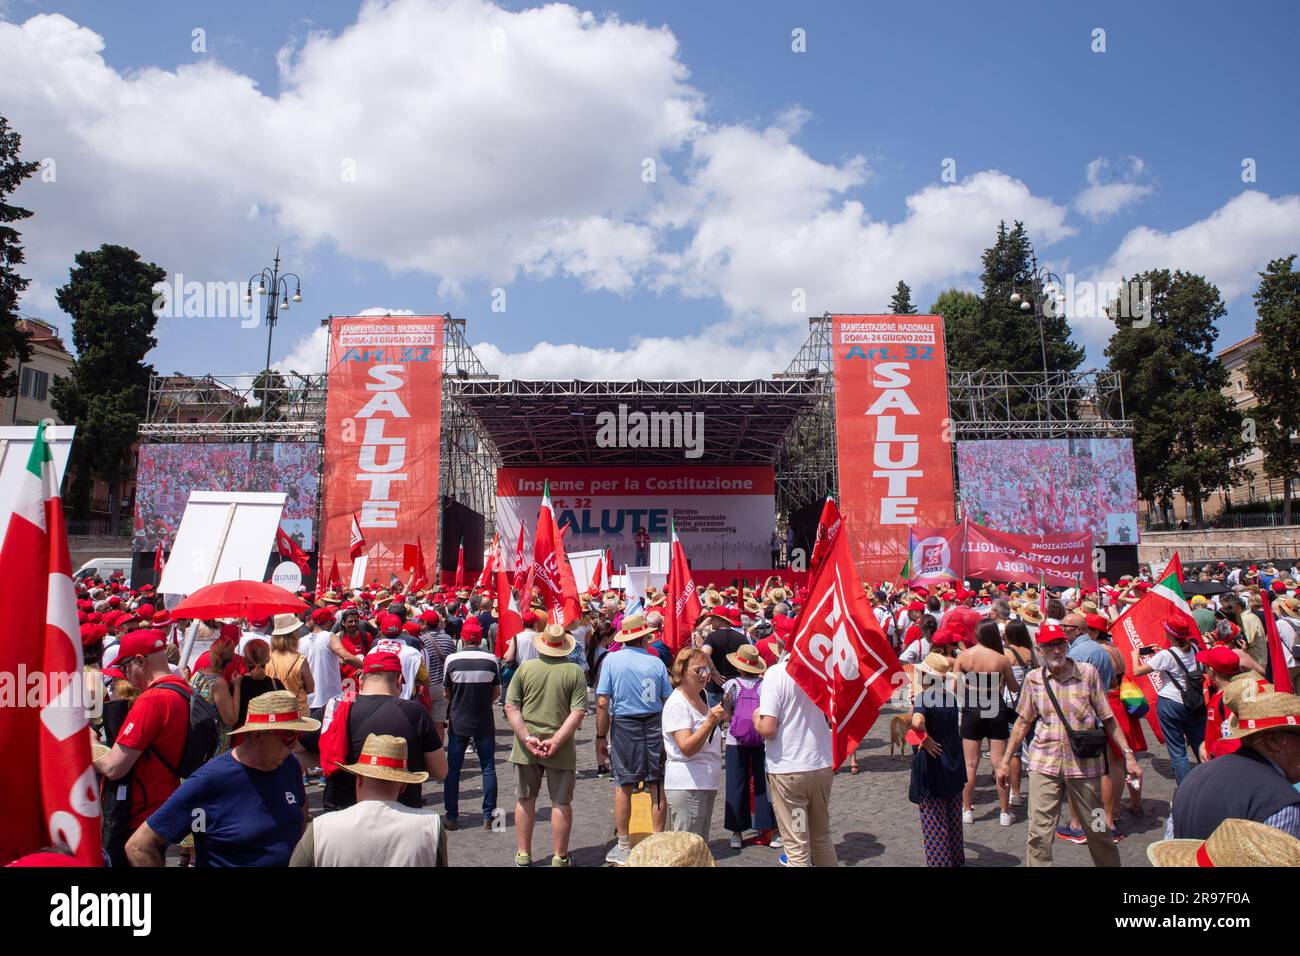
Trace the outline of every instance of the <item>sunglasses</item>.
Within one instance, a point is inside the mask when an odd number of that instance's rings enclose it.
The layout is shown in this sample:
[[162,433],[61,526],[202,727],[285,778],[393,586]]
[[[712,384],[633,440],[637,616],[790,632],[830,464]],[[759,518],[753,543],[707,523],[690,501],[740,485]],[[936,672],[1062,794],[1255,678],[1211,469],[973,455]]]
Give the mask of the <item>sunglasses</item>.
[[696,676],[704,678],[710,676],[711,672],[709,668],[705,667],[698,667],[693,669],[693,672]]
[[271,732],[275,737],[284,743],[288,744],[292,744],[298,740],[301,735],[301,731],[283,730]]

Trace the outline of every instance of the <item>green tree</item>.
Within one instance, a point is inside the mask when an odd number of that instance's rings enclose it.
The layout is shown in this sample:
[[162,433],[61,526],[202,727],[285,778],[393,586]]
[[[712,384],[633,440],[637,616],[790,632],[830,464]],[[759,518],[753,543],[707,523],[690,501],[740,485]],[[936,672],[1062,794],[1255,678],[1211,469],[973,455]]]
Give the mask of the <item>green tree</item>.
[[1135,425],[1134,454],[1140,494],[1147,500],[1158,500],[1167,508],[1176,490],[1192,503],[1196,524],[1203,524],[1203,502],[1218,488],[1231,486],[1243,472],[1234,462],[1250,448],[1243,436],[1243,417],[1223,390],[1228,382],[1228,372],[1215,354],[1216,324],[1226,311],[1217,288],[1203,277],[1180,271],[1154,270],[1134,277],[1138,283],[1149,283],[1149,306],[1142,318],[1126,317],[1116,301],[1110,311],[1117,327],[1105,352],[1112,370],[1121,374],[1126,408]]
[[973,293],[953,288],[942,292],[930,307],[930,313],[942,316],[944,320],[945,344],[949,368],[954,370],[965,371],[973,370],[960,357],[968,356],[982,347],[980,325],[983,312],[983,304],[978,296]]
[[72,318],[72,339],[77,356],[69,375],[51,386],[51,401],[62,419],[78,426],[68,471],[75,476],[68,496],[74,519],[85,520],[89,515],[91,474],[102,475],[109,487],[110,532],[118,532],[121,479],[128,468],[132,445],[147,409],[148,387],[153,368],[143,360],[157,343],[153,335],[157,320],[153,310],[155,284],[165,281],[167,271],[153,263],[142,261],[137,253],[126,247],[105,244],[95,251],[78,253],[68,283],[56,291],[57,304]]
[[897,286],[895,294],[891,298],[889,309],[890,313],[902,315],[907,314],[917,314],[917,310],[911,300],[911,289],[905,282],[900,280]]
[[1283,481],[1282,523],[1290,524],[1292,505],[1292,480],[1300,476],[1300,442],[1292,437],[1300,431],[1300,402],[1296,402],[1296,388],[1300,378],[1300,274],[1291,269],[1296,255],[1269,261],[1254,299],[1258,317],[1256,329],[1262,343],[1247,359],[1245,370],[1249,388],[1256,398],[1257,406],[1249,412],[1254,421],[1256,442],[1265,454],[1264,472],[1269,476]]
[[39,166],[34,162],[23,162],[19,159],[21,136],[11,129],[5,117],[0,116],[0,396],[14,396],[18,390],[18,363],[29,361],[32,353],[28,334],[18,327],[17,302],[30,281],[19,275],[15,269],[25,261],[19,232],[9,224],[28,218],[33,214],[29,210],[9,204],[7,199]]
[[286,417],[290,400],[287,381],[282,374],[274,370],[263,370],[254,377],[250,395],[257,400],[258,405],[246,405],[232,409],[228,417],[230,421],[243,422],[266,421],[279,421]]

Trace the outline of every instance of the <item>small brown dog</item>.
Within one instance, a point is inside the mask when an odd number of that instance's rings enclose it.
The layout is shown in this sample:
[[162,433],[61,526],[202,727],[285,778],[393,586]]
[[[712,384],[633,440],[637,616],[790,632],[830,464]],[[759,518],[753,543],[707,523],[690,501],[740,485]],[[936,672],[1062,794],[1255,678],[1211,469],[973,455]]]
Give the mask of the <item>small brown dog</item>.
[[911,714],[900,714],[892,717],[890,724],[890,752],[892,757],[894,751],[894,747],[898,746],[900,756],[907,756],[905,736],[911,727]]

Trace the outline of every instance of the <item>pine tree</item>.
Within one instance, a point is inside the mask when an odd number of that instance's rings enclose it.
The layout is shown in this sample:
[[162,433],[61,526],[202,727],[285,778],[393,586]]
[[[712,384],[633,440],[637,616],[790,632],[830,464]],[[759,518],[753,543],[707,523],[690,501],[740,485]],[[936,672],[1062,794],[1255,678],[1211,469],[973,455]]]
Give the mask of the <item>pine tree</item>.
[[897,285],[896,291],[890,301],[889,312],[893,314],[904,315],[917,314],[917,310],[911,300],[911,289],[905,282],[900,280]]
[[6,118],[0,115],[0,396],[8,397],[16,394],[19,382],[18,364],[30,360],[32,353],[28,334],[18,327],[17,301],[30,281],[16,273],[16,267],[25,261],[19,232],[8,224],[29,218],[32,214],[29,210],[9,204],[7,199],[39,166],[34,162],[23,162],[19,159],[21,136],[11,129]]
[[1248,412],[1254,422],[1256,441],[1265,454],[1264,474],[1283,481],[1283,524],[1290,524],[1292,507],[1292,480],[1300,476],[1300,444],[1291,437],[1300,431],[1300,403],[1296,399],[1296,388],[1300,378],[1300,274],[1291,269],[1296,255],[1269,261],[1254,299],[1258,318],[1256,330],[1261,340],[1260,347],[1250,354],[1245,369],[1248,385],[1258,404]]
[[1135,425],[1134,454],[1140,494],[1147,500],[1159,500],[1167,509],[1171,496],[1179,490],[1193,506],[1196,524],[1203,524],[1203,502],[1218,488],[1229,487],[1244,474],[1233,462],[1250,449],[1243,437],[1243,416],[1224,392],[1229,373],[1214,353],[1218,320],[1227,313],[1217,288],[1203,277],[1179,271],[1155,270],[1133,277],[1151,291],[1149,306],[1136,327],[1134,317],[1116,303],[1110,310],[1117,327],[1106,350],[1111,370],[1121,374],[1126,408]]
[[954,289],[950,289],[940,294],[930,308],[929,313],[942,316],[944,321],[946,353],[950,371],[974,371],[977,367],[970,364],[971,357],[978,355],[983,347],[982,334],[980,330],[983,307],[980,298],[973,293]]
[[130,248],[105,244],[95,251],[78,253],[68,283],[55,291],[59,307],[73,319],[72,338],[77,356],[70,375],[51,384],[51,402],[63,420],[77,424],[78,433],[67,472],[74,477],[69,499],[75,520],[88,518],[91,473],[102,475],[109,485],[110,531],[116,534],[119,520],[120,485],[139,426],[147,411],[148,385],[154,369],[143,360],[157,342],[153,335],[157,319],[152,309],[155,298],[154,285],[166,279],[166,269],[144,261]]

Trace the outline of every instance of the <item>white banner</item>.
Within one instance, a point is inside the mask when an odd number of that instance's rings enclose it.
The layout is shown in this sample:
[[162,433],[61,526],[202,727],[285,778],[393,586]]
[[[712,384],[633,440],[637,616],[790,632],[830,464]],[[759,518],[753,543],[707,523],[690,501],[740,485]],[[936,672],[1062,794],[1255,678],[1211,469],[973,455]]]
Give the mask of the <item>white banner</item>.
[[544,482],[548,480],[557,523],[568,526],[564,539],[567,553],[611,548],[614,566],[651,567],[660,572],[673,523],[694,567],[707,569],[770,568],[775,521],[773,469],[765,466],[694,466],[631,466],[580,468],[499,468],[495,522],[502,541],[516,541],[521,523],[525,526],[526,553],[531,553],[531,544]]

